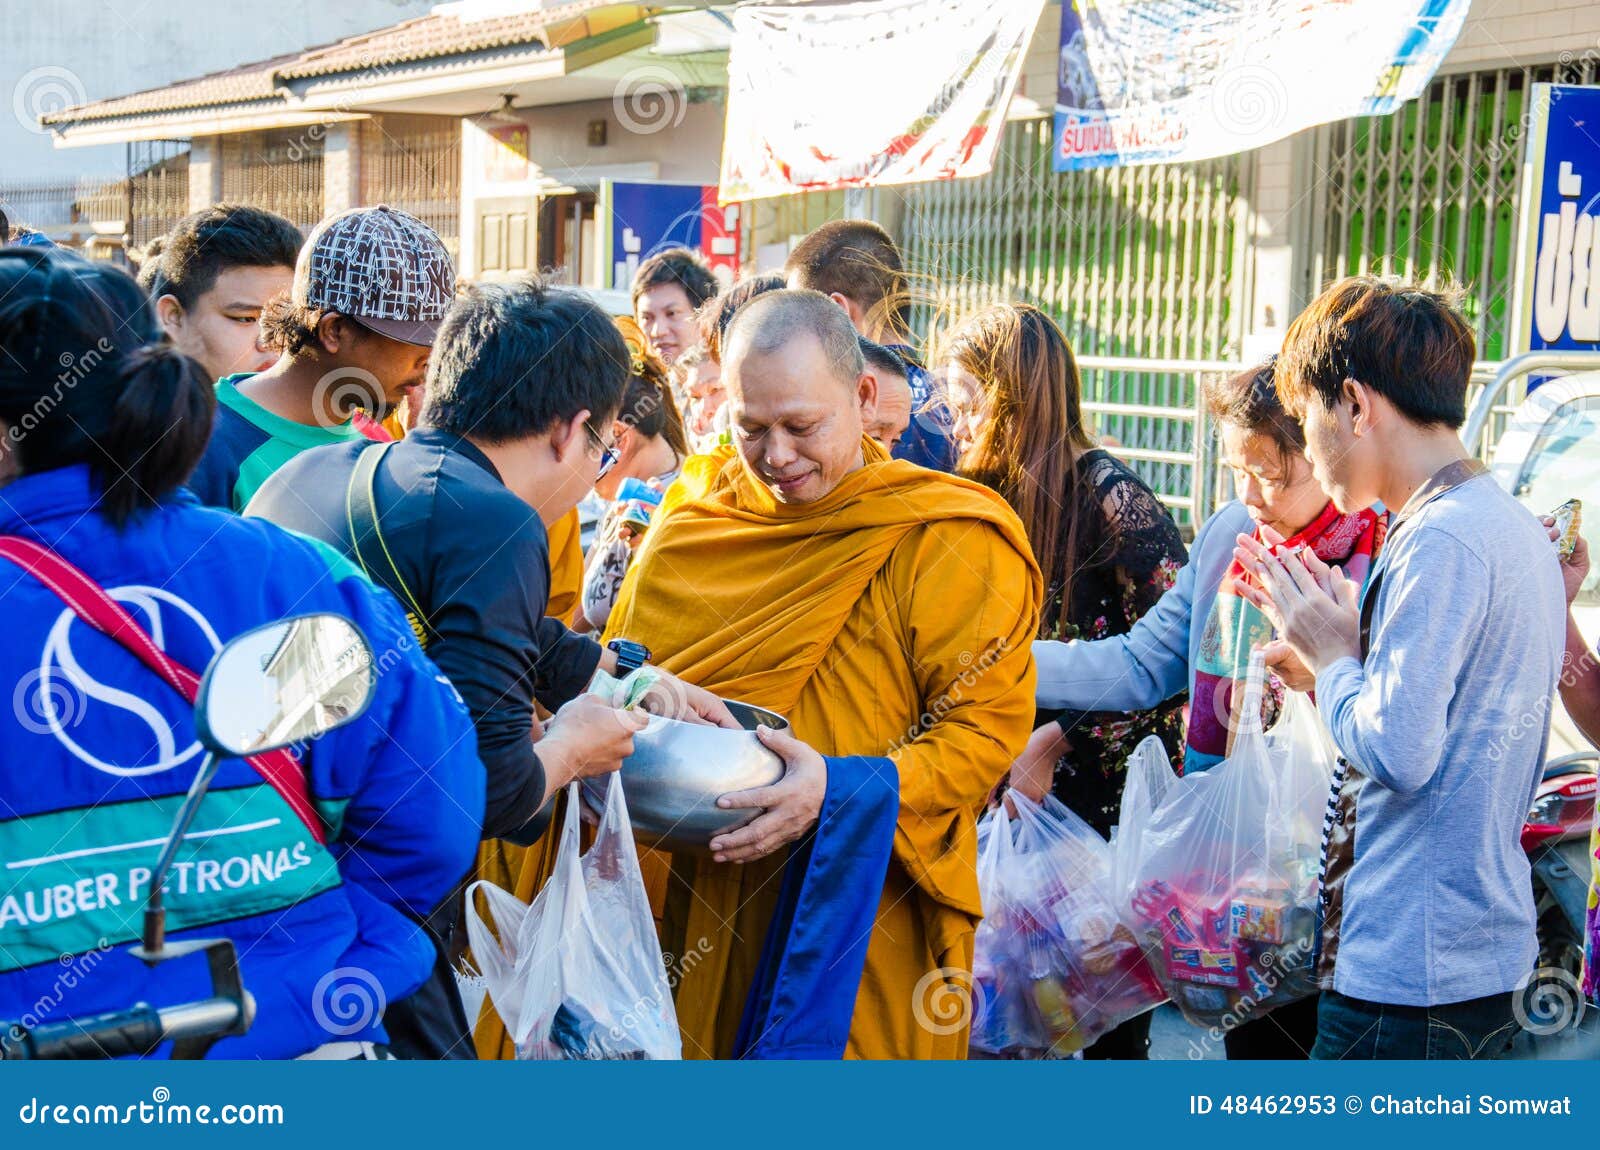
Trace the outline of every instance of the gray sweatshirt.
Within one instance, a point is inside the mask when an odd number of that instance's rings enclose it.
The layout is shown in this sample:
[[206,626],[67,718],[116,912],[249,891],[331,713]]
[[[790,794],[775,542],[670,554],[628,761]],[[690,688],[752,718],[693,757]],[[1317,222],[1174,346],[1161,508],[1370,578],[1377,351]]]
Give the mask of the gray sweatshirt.
[[1316,679],[1317,703],[1337,746],[1362,776],[1357,794],[1354,860],[1346,887],[1334,987],[1351,997],[1397,1005],[1443,1005],[1512,990],[1527,978],[1536,960],[1535,921],[1528,863],[1518,838],[1541,772],[1548,738],[1550,708],[1563,653],[1565,602],[1555,551],[1539,521],[1485,474],[1433,498],[1391,535],[1379,561],[1370,648],[1364,663],[1345,657],[1326,667]]

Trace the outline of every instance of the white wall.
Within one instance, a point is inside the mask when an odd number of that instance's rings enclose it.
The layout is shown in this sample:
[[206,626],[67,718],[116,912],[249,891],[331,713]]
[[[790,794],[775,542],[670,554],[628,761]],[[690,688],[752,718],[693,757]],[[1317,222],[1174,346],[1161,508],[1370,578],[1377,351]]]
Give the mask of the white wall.
[[68,104],[118,96],[330,42],[427,13],[433,0],[272,0],[271,5],[239,0],[0,0],[0,111],[0,185],[18,180],[123,174],[124,148],[118,145],[57,150],[31,114],[58,110]]

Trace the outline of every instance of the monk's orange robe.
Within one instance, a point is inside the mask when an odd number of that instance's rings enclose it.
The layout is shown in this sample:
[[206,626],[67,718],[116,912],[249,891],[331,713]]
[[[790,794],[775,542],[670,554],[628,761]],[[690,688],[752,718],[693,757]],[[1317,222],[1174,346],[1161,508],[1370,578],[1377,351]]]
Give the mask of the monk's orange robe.
[[[985,487],[888,458],[876,442],[863,441],[864,463],[821,500],[805,506],[779,505],[730,447],[691,460],[663,502],[624,582],[607,631],[648,644],[658,665],[723,696],[753,703],[787,715],[797,736],[825,755],[888,756],[899,772],[901,804],[893,852],[857,997],[847,1054],[872,1058],[952,1058],[966,1055],[967,1027],[947,1014],[953,996],[970,988],[974,928],[981,914],[976,874],[975,819],[986,796],[1027,743],[1034,715],[1035,672],[1031,649],[1041,598],[1040,577],[1021,524],[1005,502]],[[663,950],[676,957],[677,1007],[686,1057],[729,1057],[779,889],[786,851],[757,862],[739,867],[684,853],[675,856],[662,927]]]

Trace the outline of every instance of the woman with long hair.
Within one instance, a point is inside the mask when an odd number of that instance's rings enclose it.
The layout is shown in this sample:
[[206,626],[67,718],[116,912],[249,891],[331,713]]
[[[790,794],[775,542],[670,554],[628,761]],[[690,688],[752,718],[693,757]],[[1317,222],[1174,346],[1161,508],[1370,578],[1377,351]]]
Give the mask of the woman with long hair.
[[643,528],[635,501],[618,499],[624,481],[632,479],[642,482],[658,497],[677,475],[690,452],[683,421],[673,395],[667,366],[647,349],[642,339],[633,338],[631,321],[619,320],[632,357],[620,411],[613,423],[615,462],[594,484],[594,493],[608,505],[584,561],[585,573],[579,609],[573,624],[576,631],[603,630]]
[[[1126,633],[1167,591],[1187,557],[1178,529],[1161,501],[1133,471],[1095,443],[1083,422],[1078,368],[1070,345],[1058,326],[1036,306],[1003,303],[977,312],[956,329],[946,353],[949,393],[960,472],[999,491],[1023,521],[1047,588],[1037,638],[1049,640],[1095,640]],[[1117,821],[1127,757],[1143,738],[1156,734],[1176,760],[1182,744],[1181,699],[1170,699],[1135,712],[1112,711],[1088,701],[1070,710],[1040,710],[1037,724],[1048,733],[1053,756],[1027,776],[1014,769],[1011,785],[1037,798],[1048,790],[1104,836]],[[1150,1019],[1145,1015],[1119,1027],[1090,1048],[1089,1057],[1145,1057]]]

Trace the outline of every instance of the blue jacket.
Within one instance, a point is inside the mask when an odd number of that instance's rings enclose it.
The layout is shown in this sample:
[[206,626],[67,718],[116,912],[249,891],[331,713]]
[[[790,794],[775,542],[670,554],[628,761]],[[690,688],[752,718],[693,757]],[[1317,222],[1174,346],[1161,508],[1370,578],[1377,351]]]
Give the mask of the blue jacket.
[[1145,711],[1192,687],[1205,627],[1218,589],[1231,562],[1238,534],[1253,531],[1253,521],[1242,503],[1233,501],[1217,509],[1202,525],[1175,582],[1127,634],[1094,641],[1037,641],[1033,644],[1037,667],[1037,702],[1040,708],[1121,711]]
[[[335,1039],[385,1041],[380,1011],[420,986],[435,962],[433,944],[415,921],[433,909],[472,865],[484,804],[484,779],[467,710],[417,647],[398,605],[336,555],[266,522],[201,508],[186,494],[139,516],[119,532],[98,514],[89,470],[76,466],[23,477],[0,490],[0,532],[46,544],[104,586],[174,659],[201,673],[218,646],[251,627],[287,616],[327,610],[350,617],[370,638],[379,672],[370,711],[312,743],[303,754],[310,794],[330,832],[321,847],[282,799],[242,760],[223,761],[167,884],[169,938],[228,936],[236,942],[244,985],[257,999],[257,1018],[248,1034],[215,1045],[212,1057],[292,1057]],[[15,685],[15,722],[0,730],[0,1020],[34,1025],[147,1003],[163,1007],[207,995],[205,960],[196,955],[150,970],[126,952],[138,937],[147,879],[182,796],[202,761],[189,704],[121,647],[77,619],[56,595],[20,569],[0,560],[1,680]]]
[[943,387],[917,359],[914,351],[906,345],[889,345],[907,361],[907,379],[912,395],[912,415],[905,433],[892,454],[894,458],[902,459],[930,469],[948,473],[955,470],[958,454],[953,441],[949,436],[950,414]]

